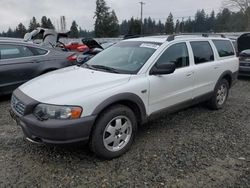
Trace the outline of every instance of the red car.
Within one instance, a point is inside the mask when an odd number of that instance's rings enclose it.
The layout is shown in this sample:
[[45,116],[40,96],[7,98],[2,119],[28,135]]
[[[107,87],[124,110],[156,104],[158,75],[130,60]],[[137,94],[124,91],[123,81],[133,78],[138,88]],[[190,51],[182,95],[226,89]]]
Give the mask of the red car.
[[83,51],[89,50],[88,46],[87,46],[83,44],[81,44],[77,42],[70,42],[69,44],[65,45],[65,49],[69,50],[70,51],[85,52]]

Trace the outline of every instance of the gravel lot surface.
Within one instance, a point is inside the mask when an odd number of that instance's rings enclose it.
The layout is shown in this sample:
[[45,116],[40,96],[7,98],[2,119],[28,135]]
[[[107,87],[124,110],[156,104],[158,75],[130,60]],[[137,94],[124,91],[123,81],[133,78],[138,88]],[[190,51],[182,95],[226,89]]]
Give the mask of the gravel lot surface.
[[137,138],[130,151],[121,157],[110,161],[105,161],[97,158],[89,151],[87,146],[83,144],[68,145],[66,146],[36,145],[29,143],[23,139],[23,135],[21,129],[17,127],[8,114],[9,104],[9,97],[0,100],[0,187],[98,187],[192,187],[250,187],[250,79],[241,79],[234,87],[231,92],[227,105],[223,110],[217,111],[212,111],[201,105],[170,115],[165,114],[160,118],[147,124],[140,128]]

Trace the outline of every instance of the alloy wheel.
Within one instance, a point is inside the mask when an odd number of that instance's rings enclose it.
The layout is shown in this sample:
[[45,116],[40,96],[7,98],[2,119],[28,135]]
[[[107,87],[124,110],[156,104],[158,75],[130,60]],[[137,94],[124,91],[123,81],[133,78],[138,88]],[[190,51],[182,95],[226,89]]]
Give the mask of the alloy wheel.
[[131,138],[132,132],[132,124],[128,117],[124,116],[120,116],[116,117],[109,122],[106,127],[103,134],[103,142],[106,149],[113,152],[119,151],[125,147],[129,142]]

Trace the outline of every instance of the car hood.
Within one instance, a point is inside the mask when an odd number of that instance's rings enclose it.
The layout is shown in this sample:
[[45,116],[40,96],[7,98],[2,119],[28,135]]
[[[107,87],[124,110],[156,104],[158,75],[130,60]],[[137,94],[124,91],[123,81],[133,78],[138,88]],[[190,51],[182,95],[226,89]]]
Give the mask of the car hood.
[[30,81],[19,87],[20,90],[30,97],[40,102],[54,104],[65,104],[74,100],[81,99],[81,100],[91,95],[102,92],[103,90],[107,90],[125,83],[128,82],[131,76],[124,74],[117,74],[105,72],[91,70],[86,68],[74,66],[73,67],[65,68],[60,70],[54,71],[36,78]]

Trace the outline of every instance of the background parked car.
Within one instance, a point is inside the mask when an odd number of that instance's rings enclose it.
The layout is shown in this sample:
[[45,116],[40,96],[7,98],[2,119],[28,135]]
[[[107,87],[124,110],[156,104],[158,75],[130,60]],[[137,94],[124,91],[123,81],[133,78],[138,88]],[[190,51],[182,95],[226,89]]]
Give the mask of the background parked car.
[[65,48],[69,51],[83,52],[89,50],[88,46],[87,46],[84,44],[82,44],[78,42],[71,42],[67,44],[66,43]]
[[26,42],[22,42],[19,40],[0,40],[0,94],[9,94],[20,85],[29,80],[40,75],[48,72],[75,64],[76,60],[76,55],[71,52],[65,52],[51,48],[47,48],[36,44]]
[[239,75],[244,76],[250,76],[250,33],[246,33],[242,35],[237,39],[237,49],[239,56],[240,64]]
[[77,59],[77,63],[82,64],[86,62],[97,54],[101,52],[106,49],[115,44],[115,42],[105,42],[101,44],[96,41],[96,40],[92,38],[88,38],[86,39],[82,39],[83,44],[85,44],[88,48],[89,49],[83,52],[83,53],[78,55]]
[[250,49],[246,50],[243,51],[239,54],[240,66],[239,74],[242,76],[250,76]]

